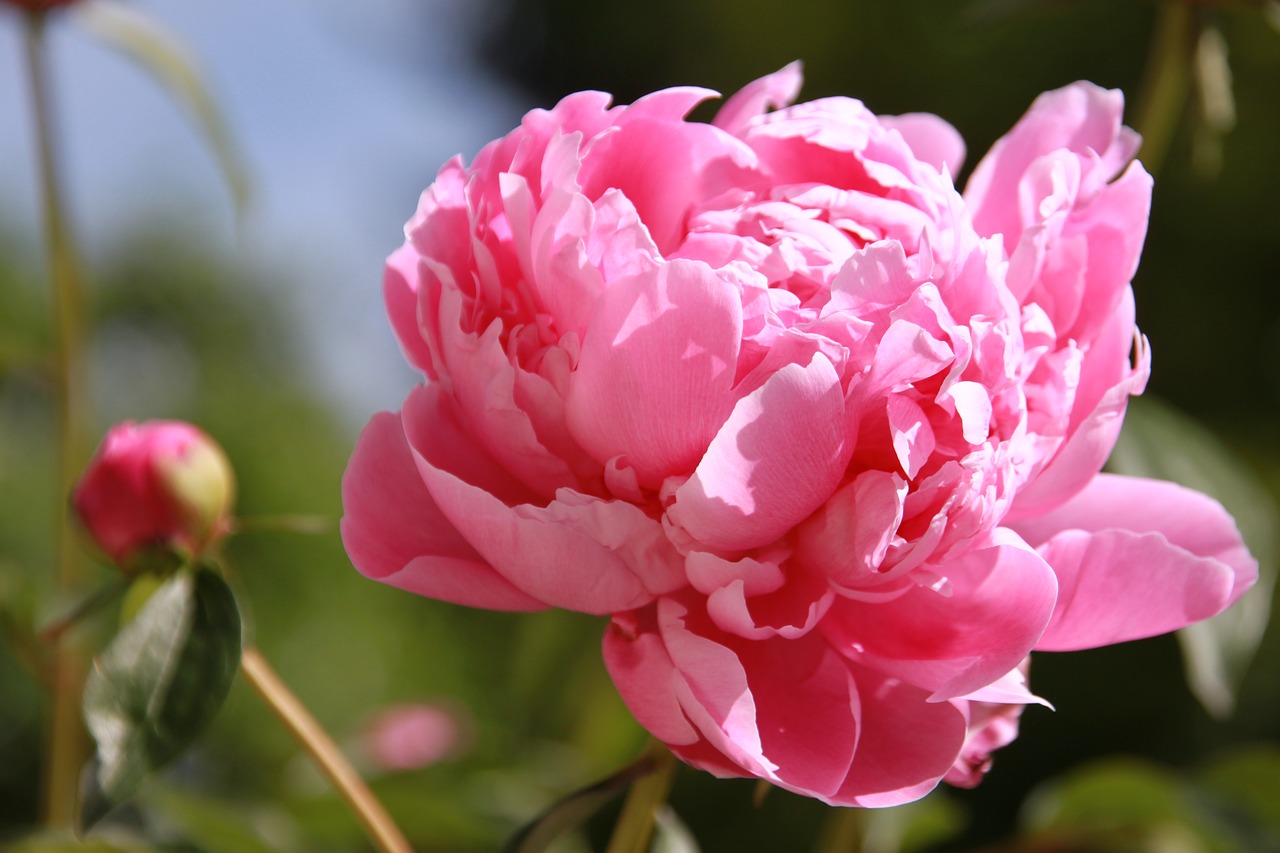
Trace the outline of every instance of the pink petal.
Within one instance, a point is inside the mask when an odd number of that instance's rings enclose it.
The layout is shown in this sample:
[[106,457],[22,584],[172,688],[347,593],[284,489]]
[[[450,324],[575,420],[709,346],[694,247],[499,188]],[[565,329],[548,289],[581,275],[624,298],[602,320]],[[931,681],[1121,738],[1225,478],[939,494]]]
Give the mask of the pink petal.
[[682,562],[663,535],[661,525],[632,504],[598,499],[563,489],[545,506],[507,473],[496,466],[463,429],[451,400],[432,386],[410,395],[404,413],[406,432],[418,472],[444,516],[449,519],[456,531],[501,575],[529,595],[547,604],[588,613],[611,613],[642,606],[657,592],[683,584]]
[[659,622],[666,647],[689,687],[680,698],[688,716],[712,745],[752,773],[798,793],[826,799],[840,787],[848,771],[858,739],[857,691],[845,661],[813,633],[794,640],[745,641],[719,632],[699,613],[671,599],[659,602]]
[[903,683],[894,678],[850,662],[850,667],[859,690],[861,732],[856,752],[849,774],[840,788],[828,801],[834,804],[869,807],[886,807],[917,800],[933,789],[952,766],[965,741],[966,727],[964,714],[951,702],[929,702],[927,692]]
[[657,628],[656,605],[640,611],[615,616],[605,633],[602,647],[605,666],[627,707],[639,723],[655,737],[671,746],[692,744],[699,740],[699,735],[687,718],[676,696],[677,684],[681,681]]
[[820,506],[840,481],[851,450],[845,440],[845,410],[839,379],[829,360],[817,353],[806,366],[791,364],[780,369],[759,388],[739,401],[704,455],[693,476],[675,492],[676,502],[666,510],[669,518],[701,542],[714,547],[743,550],[772,542]]
[[[1111,329],[1084,357],[1072,407],[1066,440],[1043,469],[1018,491],[1010,515],[1014,519],[1026,518],[1050,510],[1084,488],[1105,463],[1120,433],[1129,398],[1142,392],[1145,388],[1150,369],[1150,353],[1144,338],[1123,338],[1132,328],[1133,297],[1130,291],[1113,316]],[[1136,345],[1136,363],[1130,366],[1128,353]]]
[[903,505],[909,486],[897,473],[869,470],[862,472],[850,483],[842,487],[815,513],[798,528],[795,541],[796,557],[809,571],[824,575],[834,584],[846,590],[879,585],[883,580],[880,569],[889,547],[903,519]]
[[469,606],[503,610],[538,610],[546,605],[516,588],[490,567],[448,521],[417,474],[400,418],[387,412],[376,414],[362,433],[343,478],[342,488],[345,513],[340,526],[344,545],[355,567],[366,576],[426,596]]
[[910,113],[894,116],[879,116],[880,123],[885,127],[897,130],[903,137],[917,159],[953,176],[959,173],[965,157],[966,149],[963,139],[957,130],[950,124],[936,115],[925,113]]
[[672,261],[652,273],[614,283],[602,295],[582,347],[566,406],[569,427],[577,442],[600,463],[624,455],[644,487],[655,488],[669,475],[691,473],[733,406],[732,390],[741,336],[741,307],[738,288],[699,262]]
[[405,358],[415,367],[432,379],[436,376],[433,357],[419,324],[418,310],[419,292],[419,257],[416,250],[409,244],[405,244],[388,258],[384,273],[383,293],[389,319]]
[[1001,677],[1020,662],[1035,645],[1053,611],[1057,586],[1050,566],[1016,536],[998,529],[989,545],[929,568],[946,576],[947,584],[938,591],[919,586],[892,600],[878,603],[839,599],[821,625],[833,643],[855,656],[865,655],[877,668],[933,693],[934,700],[963,696]]
[[1245,547],[1232,519],[1214,499],[1167,482],[1102,474],[1067,503],[1050,513],[1017,522],[1012,526],[1036,545],[1059,577],[1059,603],[1037,649],[1064,650],[1093,647],[1163,633],[1209,617],[1225,609],[1257,580],[1257,564]]
[[985,237],[999,232],[1004,235],[1006,249],[1012,251],[1025,227],[1030,224],[1019,207],[1019,183],[1034,160],[1063,148],[1080,155],[1101,158],[1108,177],[1115,175],[1136,152],[1139,140],[1136,134],[1121,126],[1123,95],[1119,90],[1106,90],[1087,82],[1078,83],[1040,95],[1011,131],[995,143],[975,169],[966,186],[965,199],[973,215],[974,227]]
[[755,119],[770,110],[788,106],[793,103],[798,95],[803,82],[802,62],[794,61],[778,71],[756,80],[744,87],[728,99],[717,113],[712,123],[730,134],[739,134]]
[[585,196],[594,201],[610,189],[619,190],[631,201],[658,248],[666,255],[680,246],[694,206],[727,190],[754,182],[755,157],[745,145],[711,125],[675,121],[643,115],[627,119],[616,131],[599,136],[584,153],[579,177]]

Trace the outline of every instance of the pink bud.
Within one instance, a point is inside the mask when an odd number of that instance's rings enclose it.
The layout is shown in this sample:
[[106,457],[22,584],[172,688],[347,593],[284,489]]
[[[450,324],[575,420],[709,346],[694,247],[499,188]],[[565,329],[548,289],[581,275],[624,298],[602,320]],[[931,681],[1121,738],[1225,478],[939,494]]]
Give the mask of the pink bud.
[[114,562],[125,568],[135,567],[141,557],[168,549],[197,555],[218,541],[229,530],[234,491],[234,475],[224,452],[210,437],[192,425],[177,421],[152,421],[140,423],[124,422],[110,429],[73,493],[73,508],[96,543]]
[[440,704],[406,703],[385,707],[366,721],[361,732],[362,745],[371,764],[383,771],[405,771],[427,766],[463,751],[469,743],[469,716],[461,709]]

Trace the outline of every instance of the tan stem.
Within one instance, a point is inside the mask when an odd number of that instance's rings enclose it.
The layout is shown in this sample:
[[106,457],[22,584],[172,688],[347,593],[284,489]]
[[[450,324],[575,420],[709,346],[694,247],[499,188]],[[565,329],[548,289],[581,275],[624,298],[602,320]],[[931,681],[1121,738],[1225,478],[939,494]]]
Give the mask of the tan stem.
[[657,809],[665,803],[674,779],[677,763],[673,754],[660,742],[654,741],[650,747],[651,769],[649,773],[632,784],[605,853],[646,853],[653,831]]
[[[83,303],[79,268],[64,209],[55,153],[51,114],[51,100],[45,64],[45,17],[43,11],[29,11],[25,17],[24,46],[35,129],[47,264],[53,287],[53,303],[57,345],[58,490],[56,511],[57,549],[57,587],[61,592],[74,594],[85,578],[84,562],[65,505],[84,462],[86,422],[84,379]],[[88,753],[88,741],[80,718],[79,697],[87,667],[87,655],[75,641],[61,644],[54,650],[52,665],[52,695],[45,766],[42,809],[46,826],[68,827],[74,818],[75,794],[80,767]]]
[[327,733],[279,677],[270,665],[255,648],[247,647],[242,651],[241,664],[243,673],[253,687],[317,764],[351,808],[376,847],[384,853],[412,853],[412,848],[395,823]]

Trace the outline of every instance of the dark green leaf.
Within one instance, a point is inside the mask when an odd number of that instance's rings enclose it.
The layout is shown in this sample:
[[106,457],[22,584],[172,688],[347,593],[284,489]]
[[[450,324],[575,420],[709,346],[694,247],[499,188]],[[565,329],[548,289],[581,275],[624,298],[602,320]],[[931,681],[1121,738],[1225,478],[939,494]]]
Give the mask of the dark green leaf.
[[206,569],[180,571],[161,585],[97,659],[86,683],[84,702],[85,722],[97,746],[97,757],[87,765],[82,781],[79,830],[87,830],[118,804],[131,797],[149,774],[180,755],[216,715],[224,700],[236,670],[240,653],[240,619],[234,596],[219,575]]
[[1179,631],[1190,687],[1206,709],[1220,718],[1229,715],[1234,708],[1235,696],[1248,665],[1252,661],[1268,623],[1277,565],[1276,504],[1254,474],[1209,431],[1178,411],[1152,398],[1132,399],[1122,433],[1107,466],[1116,473],[1169,480],[1203,492],[1217,499],[1234,517],[1244,539],[1260,565],[1259,584],[1226,614]]

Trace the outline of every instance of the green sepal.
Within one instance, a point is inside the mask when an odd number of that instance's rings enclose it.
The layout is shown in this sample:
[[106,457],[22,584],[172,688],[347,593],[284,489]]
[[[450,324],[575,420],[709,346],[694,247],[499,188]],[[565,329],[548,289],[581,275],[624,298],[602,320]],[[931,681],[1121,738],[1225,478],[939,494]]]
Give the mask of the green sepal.
[[220,576],[211,569],[201,567],[181,570],[161,584],[98,657],[86,682],[83,704],[85,723],[97,746],[96,756],[83,770],[77,830],[82,834],[137,791],[148,775],[179,756],[212,721],[225,699],[238,666],[241,648],[241,620],[234,595]]

